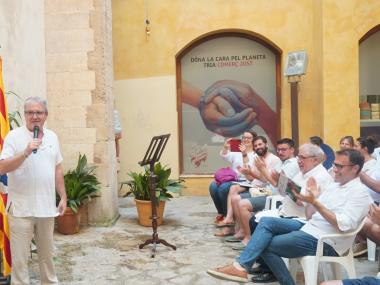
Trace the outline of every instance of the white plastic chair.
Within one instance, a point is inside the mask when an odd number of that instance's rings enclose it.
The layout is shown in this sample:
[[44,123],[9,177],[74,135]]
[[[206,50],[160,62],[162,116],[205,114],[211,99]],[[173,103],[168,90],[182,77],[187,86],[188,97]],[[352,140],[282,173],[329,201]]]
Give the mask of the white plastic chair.
[[[282,203],[280,203],[278,206],[278,202],[283,202],[284,196],[280,195],[272,195],[266,197],[265,211],[268,210],[274,211],[280,207]],[[289,259],[287,258],[282,258],[287,267],[288,269],[289,267]]]
[[267,196],[266,199],[265,210],[274,210],[278,208],[277,204],[279,203],[277,202],[282,202],[284,198],[283,196],[279,195],[270,195],[272,196]]
[[323,242],[328,239],[334,237],[344,237],[355,236],[360,231],[364,224],[364,218],[359,226],[356,230],[349,233],[323,235],[318,241],[317,248],[315,256],[307,256],[299,258],[290,259],[289,266],[291,274],[294,280],[296,280],[297,266],[297,261],[300,263],[303,269],[305,278],[305,285],[317,285],[318,269],[320,262],[333,262],[333,269],[336,279],[342,279],[341,272],[339,264],[341,264],[346,270],[348,274],[349,278],[356,278],[356,271],[355,271],[353,254],[352,245],[346,253],[341,256],[323,256]]
[[376,259],[376,251],[377,247],[376,243],[375,243],[369,239],[367,239],[367,247],[368,257],[368,261],[375,261]]

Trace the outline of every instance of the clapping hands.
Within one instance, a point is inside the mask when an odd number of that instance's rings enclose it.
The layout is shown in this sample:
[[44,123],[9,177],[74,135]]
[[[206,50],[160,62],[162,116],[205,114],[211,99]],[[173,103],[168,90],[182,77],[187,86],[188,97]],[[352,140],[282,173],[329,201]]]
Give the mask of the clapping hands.
[[372,204],[370,207],[368,215],[371,220],[375,223],[380,226],[380,207],[378,205]]

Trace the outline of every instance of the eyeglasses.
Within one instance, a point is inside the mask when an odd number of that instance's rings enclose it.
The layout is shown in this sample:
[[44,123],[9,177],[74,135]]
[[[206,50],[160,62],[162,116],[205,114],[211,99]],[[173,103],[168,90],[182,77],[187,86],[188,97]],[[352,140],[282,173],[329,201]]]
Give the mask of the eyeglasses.
[[334,167],[340,170],[344,168],[346,166],[354,166],[354,164],[350,164],[346,165],[340,164],[334,162],[333,165]]
[[289,150],[289,148],[277,148],[277,152],[280,152]]
[[242,136],[242,140],[248,139],[251,140],[254,138],[252,137],[250,137]]
[[300,160],[307,160],[305,159],[316,157],[314,156],[308,156],[298,155],[297,159]]
[[35,114],[38,118],[39,117],[43,115],[47,113],[44,111],[26,111],[24,112],[26,116],[31,117],[33,117]]

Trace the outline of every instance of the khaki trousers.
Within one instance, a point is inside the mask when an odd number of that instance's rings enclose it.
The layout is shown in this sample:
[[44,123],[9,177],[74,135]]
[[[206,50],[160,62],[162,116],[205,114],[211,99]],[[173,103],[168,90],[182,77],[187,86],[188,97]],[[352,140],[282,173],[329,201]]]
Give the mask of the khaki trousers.
[[9,221],[11,253],[12,261],[11,284],[14,285],[26,285],[30,284],[28,269],[28,260],[30,252],[30,246],[33,235],[36,242],[39,264],[41,280],[41,285],[50,284],[58,284],[58,280],[55,272],[53,260],[53,254],[54,248],[53,241],[54,221],[53,217],[46,218],[24,217],[14,217],[10,212],[8,216]]

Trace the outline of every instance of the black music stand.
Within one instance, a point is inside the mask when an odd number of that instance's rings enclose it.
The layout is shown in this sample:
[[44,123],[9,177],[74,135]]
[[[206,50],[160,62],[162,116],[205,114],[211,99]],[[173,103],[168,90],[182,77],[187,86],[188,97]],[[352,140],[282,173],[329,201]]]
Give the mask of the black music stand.
[[152,255],[150,256],[154,259],[156,250],[156,245],[161,243],[166,246],[170,247],[176,251],[176,246],[170,244],[164,240],[158,238],[157,227],[157,200],[155,192],[156,192],[156,176],[154,173],[154,167],[155,163],[159,161],[160,158],[170,136],[170,134],[165,135],[157,136],[153,137],[147,150],[142,161],[138,162],[141,166],[148,165],[150,166],[149,185],[151,199],[152,215],[152,229],[153,231],[152,238],[147,240],[142,244],[138,245],[140,249],[149,244],[153,244]]

